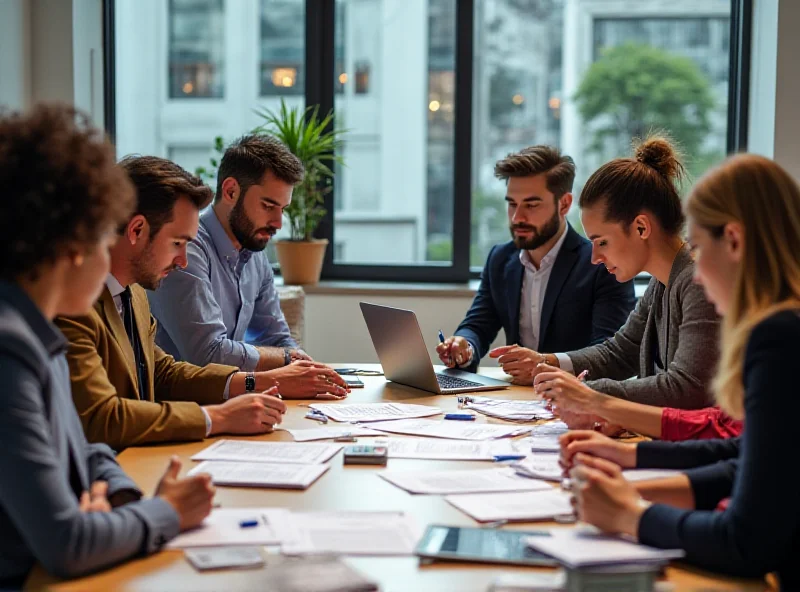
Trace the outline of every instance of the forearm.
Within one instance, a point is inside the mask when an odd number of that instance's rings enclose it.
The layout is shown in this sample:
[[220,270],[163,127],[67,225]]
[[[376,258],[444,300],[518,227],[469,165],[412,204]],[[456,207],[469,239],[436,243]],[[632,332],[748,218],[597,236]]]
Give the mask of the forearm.
[[662,432],[662,418],[663,408],[641,404],[601,394],[599,398],[598,404],[595,408],[595,413],[611,424],[620,426],[630,431],[654,438],[661,438]]
[[259,360],[255,370],[258,372],[268,371],[285,366],[285,353],[284,348],[280,347],[257,346],[256,349],[259,355]]
[[[280,383],[274,376],[274,370],[271,371],[257,372],[254,373],[255,381],[255,392],[259,392],[266,391]],[[233,397],[246,393],[245,382],[246,372],[237,372],[231,378],[229,386],[229,397]]]
[[636,489],[643,498],[654,503],[660,503],[683,509],[695,509],[695,500],[693,491],[690,480],[687,476],[682,474],[672,477],[647,481],[642,481],[635,484]]

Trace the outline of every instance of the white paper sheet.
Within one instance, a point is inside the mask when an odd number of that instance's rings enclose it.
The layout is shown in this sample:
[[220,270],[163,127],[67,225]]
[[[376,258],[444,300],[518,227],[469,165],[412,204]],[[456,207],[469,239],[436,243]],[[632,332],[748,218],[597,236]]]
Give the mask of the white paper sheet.
[[341,555],[412,555],[415,547],[422,534],[422,530],[411,515],[395,512],[308,512],[285,514],[274,526],[281,543],[282,552],[288,555],[330,553]]
[[499,493],[464,495],[452,495],[445,497],[446,501],[477,521],[484,522],[503,520],[515,521],[544,520],[552,519],[556,515],[571,513],[570,494],[555,488],[543,491],[516,493]]
[[318,410],[334,421],[347,422],[369,422],[413,418],[426,417],[442,413],[441,409],[431,406],[397,403],[372,403],[358,404],[340,403],[336,404],[314,403],[308,407]]
[[511,436],[527,432],[529,428],[520,428],[516,426],[512,426],[482,423],[476,423],[472,421],[444,420],[440,421],[423,419],[406,419],[402,420],[382,422],[374,426],[375,429],[386,432],[450,439],[465,440],[486,440]]
[[568,425],[561,421],[556,421],[552,422],[549,422],[534,426],[530,428],[530,432],[531,436],[550,435],[554,435],[559,436],[569,431]]
[[328,470],[329,464],[298,464],[224,461],[204,461],[188,472],[189,476],[199,473],[207,473],[211,475],[212,482],[217,485],[240,486],[287,489],[306,489]]
[[598,565],[657,563],[679,558],[684,556],[684,552],[678,549],[664,550],[637,544],[618,537],[584,533],[580,529],[568,528],[550,530],[551,536],[526,537],[525,541],[528,546],[552,557],[569,567],[581,567]]
[[415,438],[387,438],[379,441],[385,442],[388,447],[390,458],[406,458],[440,460],[486,460],[491,461],[497,455],[509,455],[517,453],[509,440],[473,442],[441,439]]
[[325,463],[344,447],[340,444],[273,442],[222,439],[191,457],[194,460],[285,463],[298,464],[314,464]]
[[683,471],[666,469],[634,469],[622,471],[622,476],[630,482],[634,482],[667,478],[682,474]]
[[452,494],[479,493],[515,491],[534,491],[551,489],[550,485],[543,481],[518,476],[509,466],[500,468],[445,471],[414,471],[410,472],[392,471],[385,471],[377,474],[396,486],[412,493],[445,495]]
[[[180,534],[166,545],[167,548],[183,548],[232,545],[271,545],[278,544],[279,540],[274,527],[274,522],[284,515],[288,515],[289,511],[281,508],[222,508],[213,510],[200,527]],[[240,522],[254,520],[259,522],[258,526],[245,528],[240,527]]]
[[542,453],[534,453],[526,458],[511,465],[516,472],[525,476],[550,481],[560,481],[563,477],[563,470],[559,463],[559,454],[547,452]]
[[546,402],[539,400],[515,400],[497,399],[485,397],[470,397],[470,402],[464,407],[486,415],[509,421],[527,422],[532,421],[550,419],[554,417],[553,413],[545,408]]
[[352,425],[354,426],[330,426],[306,429],[287,429],[283,430],[290,433],[297,442],[304,442],[318,440],[331,439],[348,435],[355,437],[384,436],[386,434],[370,428]]
[[525,446],[527,450],[535,452],[560,452],[559,436],[569,430],[565,423],[559,421],[533,426],[530,430],[530,437],[518,441],[517,446]]

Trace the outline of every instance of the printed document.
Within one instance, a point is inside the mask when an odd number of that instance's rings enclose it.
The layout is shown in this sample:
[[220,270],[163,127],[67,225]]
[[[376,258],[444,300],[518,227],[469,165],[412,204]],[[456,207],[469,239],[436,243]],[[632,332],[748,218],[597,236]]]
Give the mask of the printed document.
[[570,503],[570,494],[555,488],[541,491],[517,493],[499,493],[464,495],[449,495],[444,499],[449,503],[477,521],[486,522],[503,520],[518,521],[547,520],[562,514],[571,514],[573,510]]
[[484,440],[507,437],[527,432],[528,428],[520,428],[516,426],[512,426],[482,423],[476,423],[472,421],[444,420],[440,421],[423,419],[408,419],[383,422],[373,427],[384,432],[463,440]]
[[559,463],[559,454],[547,452],[542,453],[533,453],[526,458],[511,465],[514,470],[519,474],[528,477],[550,481],[560,481],[563,477],[563,470]]
[[436,494],[445,495],[452,494],[548,490],[552,487],[544,481],[522,477],[516,474],[512,468],[508,467],[501,468],[438,471],[386,471],[378,473],[380,477],[400,488],[412,493],[421,494]]
[[[180,534],[166,545],[167,548],[182,548],[233,545],[274,545],[280,542],[274,529],[274,522],[281,516],[290,514],[288,510],[277,508],[219,508],[212,510],[210,514],[203,522],[201,526]],[[258,521],[258,526],[243,528],[239,525],[244,521]]]
[[334,421],[345,422],[368,422],[410,418],[426,417],[442,413],[440,408],[423,405],[396,403],[370,403],[358,404],[340,403],[336,404],[322,403],[311,403],[309,407],[321,412]]
[[329,460],[344,447],[340,444],[272,442],[221,439],[207,448],[192,456],[192,460],[286,463],[295,464],[314,464],[323,463]]
[[440,460],[477,460],[492,461],[497,455],[514,455],[516,451],[509,440],[473,442],[441,439],[415,438],[388,438],[375,443],[385,443],[388,447],[388,454],[390,458],[406,458]]
[[527,422],[541,420],[553,419],[554,415],[550,410],[546,409],[546,402],[539,400],[515,400],[497,399],[477,396],[471,397],[465,407],[483,414],[508,421]]
[[325,427],[302,429],[283,429],[292,435],[297,442],[302,442],[318,440],[331,439],[346,436],[360,437],[377,436],[384,436],[386,434],[367,427],[355,426],[327,426]]
[[304,465],[300,464],[249,462],[217,461],[204,461],[190,471],[189,476],[201,473],[206,473],[210,475],[214,484],[219,485],[290,489],[306,489],[328,470],[329,465],[323,464]]

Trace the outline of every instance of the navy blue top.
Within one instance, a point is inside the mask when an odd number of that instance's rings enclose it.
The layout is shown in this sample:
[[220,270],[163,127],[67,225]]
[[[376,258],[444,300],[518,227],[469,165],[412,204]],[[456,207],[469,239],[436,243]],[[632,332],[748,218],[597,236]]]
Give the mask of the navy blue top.
[[[800,505],[798,501],[800,474],[796,469],[797,423],[800,416],[800,402],[793,370],[800,356],[800,316],[792,310],[773,315],[755,327],[746,346],[743,378],[744,382],[745,431],[739,439],[695,441],[679,443],[657,442],[640,443],[637,448],[637,467],[685,468],[695,497],[697,510],[684,510],[661,504],[652,505],[642,516],[638,532],[641,543],[662,548],[683,548],[687,561],[707,569],[736,576],[759,577],[777,571],[783,590],[800,590],[800,571],[796,562],[800,557]],[[726,497],[732,498],[724,512],[712,511]]]

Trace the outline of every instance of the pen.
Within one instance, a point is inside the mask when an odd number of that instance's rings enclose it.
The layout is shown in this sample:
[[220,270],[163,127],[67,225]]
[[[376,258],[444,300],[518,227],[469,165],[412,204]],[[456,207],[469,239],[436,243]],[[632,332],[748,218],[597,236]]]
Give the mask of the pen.
[[473,421],[477,418],[474,415],[468,414],[449,413],[444,416],[444,420],[454,420],[469,421]]
[[326,423],[328,422],[328,418],[323,414],[310,411],[304,416],[307,418],[312,419],[318,421],[322,423]]
[[440,329],[438,332],[438,336],[441,344],[445,342],[445,338],[443,333]]
[[249,528],[253,527],[258,526],[259,521],[255,519],[252,519],[248,520],[244,520],[239,522],[240,529],[241,528]]
[[526,455],[496,455],[492,458],[496,462],[508,461],[517,460],[522,460],[526,458]]

